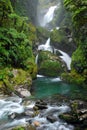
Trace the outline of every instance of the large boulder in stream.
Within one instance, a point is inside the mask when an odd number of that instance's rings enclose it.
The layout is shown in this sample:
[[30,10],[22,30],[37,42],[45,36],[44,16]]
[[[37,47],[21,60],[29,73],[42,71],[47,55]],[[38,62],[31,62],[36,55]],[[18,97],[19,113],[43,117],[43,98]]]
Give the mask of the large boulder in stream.
[[39,52],[38,61],[38,72],[39,74],[51,77],[56,77],[61,75],[61,73],[66,72],[66,67],[64,62],[57,56],[48,51],[41,51]]

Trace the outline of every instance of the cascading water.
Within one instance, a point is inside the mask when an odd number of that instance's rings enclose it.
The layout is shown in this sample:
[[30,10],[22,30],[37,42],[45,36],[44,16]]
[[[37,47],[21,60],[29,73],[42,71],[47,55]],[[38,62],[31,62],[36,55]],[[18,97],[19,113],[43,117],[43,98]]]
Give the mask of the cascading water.
[[52,21],[54,16],[54,12],[57,7],[58,6],[51,6],[48,10],[46,14],[45,13],[42,23],[41,21],[41,26],[44,27],[50,22]]
[[[63,56],[58,56],[66,63],[68,71],[69,70],[71,70],[71,66],[70,68],[71,62],[71,57],[66,53],[60,50],[54,48],[54,52],[53,50],[53,49],[50,44],[50,39],[49,37],[45,44],[39,45],[38,47],[38,51],[42,50],[43,51],[51,51],[49,52],[53,53],[53,51],[55,55],[58,50],[62,55]],[[36,57],[36,64],[38,60],[38,54]]]
[[38,52],[40,50],[53,52],[53,50],[51,46],[50,45],[50,39],[49,37],[45,44],[39,45],[38,48]]
[[59,57],[62,59],[64,59],[62,60],[66,63],[68,70],[71,70],[70,64],[71,66],[71,60],[70,56],[66,53],[60,50],[57,50],[63,55]]
[[[67,105],[63,105],[59,106],[55,105],[55,107],[50,105],[49,103],[47,107],[48,108],[44,111],[40,111],[40,115],[39,113],[38,116],[33,117],[32,115],[32,117],[28,116],[22,116],[23,113],[28,110],[30,113],[31,109],[33,112],[33,108],[35,104],[34,101],[32,101],[28,104],[30,105],[25,105],[21,104],[23,103],[22,99],[16,96],[12,97],[8,97],[3,99],[0,99],[0,130],[6,130],[15,126],[20,125],[26,124],[27,125],[29,120],[33,126],[33,122],[38,121],[40,124],[41,125],[37,127],[36,130],[63,130],[61,129],[66,130],[73,130],[73,126],[69,125],[61,120],[60,121],[58,116],[62,113],[64,113],[70,110],[70,109]],[[56,121],[53,123],[49,122],[47,118],[47,116],[48,116],[51,115],[55,117]],[[15,117],[15,112],[16,114],[17,117]],[[12,115],[13,113],[13,117]],[[17,115],[18,113],[18,117]]]
[[38,64],[38,54],[37,54],[35,59],[35,63]]

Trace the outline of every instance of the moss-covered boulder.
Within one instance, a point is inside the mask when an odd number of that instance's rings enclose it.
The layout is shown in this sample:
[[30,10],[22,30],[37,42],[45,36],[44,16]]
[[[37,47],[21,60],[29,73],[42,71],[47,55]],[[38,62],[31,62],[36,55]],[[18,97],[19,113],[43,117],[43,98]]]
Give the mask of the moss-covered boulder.
[[20,69],[6,68],[2,70],[0,70],[0,91],[6,94],[11,94],[12,92],[16,93],[16,90],[21,87],[26,89],[29,90],[30,90],[31,85],[32,83],[32,79],[30,74],[29,71],[27,71]]
[[41,74],[47,76],[53,77],[60,76],[62,72],[65,72],[66,70],[65,64],[62,62],[60,58],[48,51],[42,51],[39,53],[38,62],[38,70],[39,74]]

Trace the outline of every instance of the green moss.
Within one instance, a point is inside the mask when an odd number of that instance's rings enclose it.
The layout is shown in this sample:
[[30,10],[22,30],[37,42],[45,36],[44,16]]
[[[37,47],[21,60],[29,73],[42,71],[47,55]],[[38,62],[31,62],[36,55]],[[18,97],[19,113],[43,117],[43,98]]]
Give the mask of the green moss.
[[69,123],[75,123],[79,120],[77,118],[69,114],[65,114],[67,113],[59,115],[59,117]]
[[66,71],[63,69],[66,69],[62,67],[62,63],[63,64],[58,57],[51,53],[47,51],[42,51],[39,53],[38,64],[38,69],[39,73],[47,76],[54,77],[59,76],[62,72]]
[[75,83],[79,85],[83,85],[85,82],[86,78],[82,75],[79,74],[75,71],[71,71],[71,73],[64,73],[61,75],[63,79],[64,80],[70,83]]
[[77,72],[78,73],[83,73],[83,72],[87,67],[87,62],[85,54],[84,56],[84,51],[81,46],[82,45],[80,45],[77,50],[73,53],[71,66],[73,71],[74,68]]
[[13,69],[12,73],[14,74],[14,77],[11,79],[14,85],[17,85],[15,84],[19,85],[23,85],[28,84],[29,87],[31,85],[31,81],[30,74],[27,72],[21,69]]
[[52,77],[56,77],[60,75],[62,72],[62,67],[61,63],[56,61],[47,60],[43,62],[42,62],[39,69],[40,73],[44,75]]
[[25,128],[20,126],[18,127],[11,129],[13,130],[25,130]]
[[47,40],[50,35],[50,32],[46,29],[41,27],[37,27],[36,30],[36,32],[39,43],[41,43],[45,42],[46,38]]
[[61,42],[65,41],[65,37],[63,32],[60,30],[58,30],[54,29],[51,33],[51,40],[54,42],[63,43]]
[[31,76],[29,71],[27,71],[20,69],[6,68],[1,70],[0,71],[0,76],[4,77],[0,79],[0,90],[5,93],[8,94],[12,93],[13,91],[14,93],[16,88],[21,86],[26,87],[27,87],[29,90],[32,83],[32,81]]

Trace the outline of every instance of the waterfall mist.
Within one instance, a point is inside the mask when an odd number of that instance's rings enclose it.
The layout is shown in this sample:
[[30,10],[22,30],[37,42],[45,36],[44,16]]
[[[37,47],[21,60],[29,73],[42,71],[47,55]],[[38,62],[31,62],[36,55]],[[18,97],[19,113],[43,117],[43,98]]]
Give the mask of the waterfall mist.
[[38,19],[37,17],[38,25],[39,26],[44,27],[52,29],[52,27],[51,23],[53,19],[55,16],[55,12],[60,6],[60,0],[53,0],[55,1],[51,0],[46,0],[42,1],[44,0],[39,0],[39,2],[37,11],[38,17],[37,15]]

